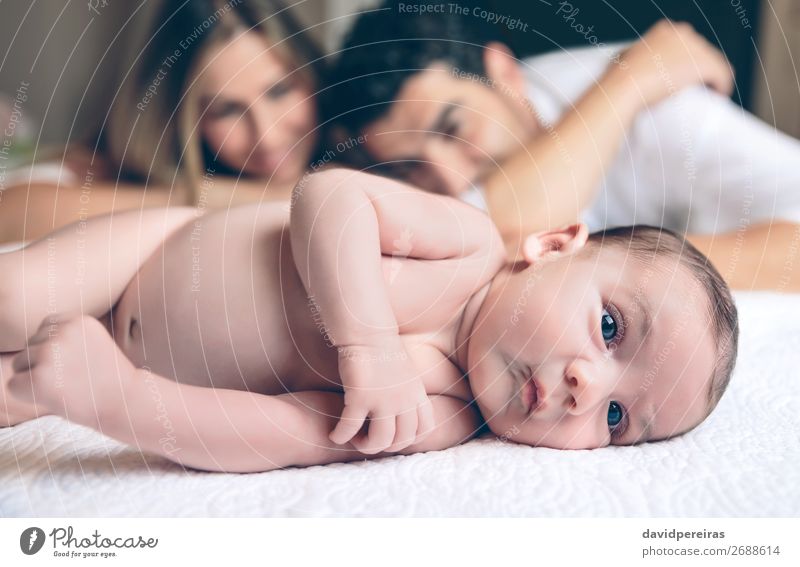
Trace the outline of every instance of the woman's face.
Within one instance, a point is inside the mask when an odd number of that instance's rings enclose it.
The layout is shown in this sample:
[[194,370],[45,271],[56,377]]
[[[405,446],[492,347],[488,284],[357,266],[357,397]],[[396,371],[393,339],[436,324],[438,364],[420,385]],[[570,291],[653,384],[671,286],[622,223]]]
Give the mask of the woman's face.
[[317,140],[317,111],[311,87],[300,73],[295,73],[282,61],[266,41],[257,32],[244,32],[210,52],[202,65],[200,74],[201,133],[208,148],[227,166],[248,175],[266,178],[275,183],[292,183],[299,178],[308,165]]

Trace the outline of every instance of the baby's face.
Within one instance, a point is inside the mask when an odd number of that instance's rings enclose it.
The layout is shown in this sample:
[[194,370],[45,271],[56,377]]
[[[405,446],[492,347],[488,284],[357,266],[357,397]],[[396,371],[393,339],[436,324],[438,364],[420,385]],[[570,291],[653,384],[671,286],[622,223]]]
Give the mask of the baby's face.
[[624,445],[674,436],[690,429],[704,419],[716,351],[713,330],[707,312],[707,296],[696,281],[673,259],[661,260],[658,266],[647,267],[614,246],[544,260],[515,273],[505,271],[494,281],[479,314],[468,349],[469,380],[481,412],[494,433],[515,442],[564,449],[598,448],[611,444]]

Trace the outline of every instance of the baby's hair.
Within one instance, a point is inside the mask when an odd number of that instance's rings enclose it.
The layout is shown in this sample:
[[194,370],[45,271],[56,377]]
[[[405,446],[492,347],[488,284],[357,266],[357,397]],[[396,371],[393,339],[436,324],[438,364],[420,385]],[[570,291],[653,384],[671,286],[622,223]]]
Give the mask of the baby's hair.
[[738,313],[730,289],[720,274],[707,257],[688,241],[673,231],[646,225],[636,225],[614,228],[593,233],[589,236],[587,244],[591,247],[612,246],[622,248],[638,260],[649,265],[654,265],[664,260],[665,256],[676,259],[681,266],[702,286],[706,293],[709,319],[713,325],[714,336],[717,347],[717,357],[708,393],[706,418],[713,410],[728,387],[734,367],[738,348]]

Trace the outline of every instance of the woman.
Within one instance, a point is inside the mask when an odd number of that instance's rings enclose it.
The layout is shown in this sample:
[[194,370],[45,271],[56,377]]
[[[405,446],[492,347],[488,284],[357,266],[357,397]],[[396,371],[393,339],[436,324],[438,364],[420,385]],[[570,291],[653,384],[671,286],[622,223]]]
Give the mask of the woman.
[[[72,145],[37,161],[28,169],[17,173],[15,182],[0,193],[0,241],[32,240],[66,223],[114,210],[171,204],[213,207],[262,198],[286,199],[317,151],[318,140],[315,90],[320,71],[321,55],[280,0],[252,2],[193,0],[186,2],[166,2],[135,46],[135,60],[106,116],[97,117],[103,123],[87,143]],[[59,170],[55,180],[51,176],[54,160]]]

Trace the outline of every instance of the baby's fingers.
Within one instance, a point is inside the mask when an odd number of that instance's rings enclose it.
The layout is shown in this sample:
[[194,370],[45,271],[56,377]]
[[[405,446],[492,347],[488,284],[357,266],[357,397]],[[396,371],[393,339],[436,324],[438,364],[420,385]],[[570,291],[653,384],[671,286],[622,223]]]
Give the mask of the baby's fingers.
[[391,445],[395,435],[395,415],[378,417],[371,416],[367,438],[362,440],[354,439],[353,444],[358,451],[365,454],[375,454],[381,452]]
[[345,406],[341,416],[337,424],[329,436],[330,440],[335,443],[341,445],[350,441],[362,427],[367,415],[367,410],[363,408],[351,406]]
[[721,94],[727,96],[731,94],[734,84],[734,72],[732,67],[723,54],[715,49],[706,59],[704,65],[703,73],[704,77],[703,83],[708,87]]
[[396,419],[396,430],[393,444],[385,450],[388,452],[396,452],[404,449],[415,442],[416,438],[417,426],[418,419],[416,410],[411,410],[398,415]]

